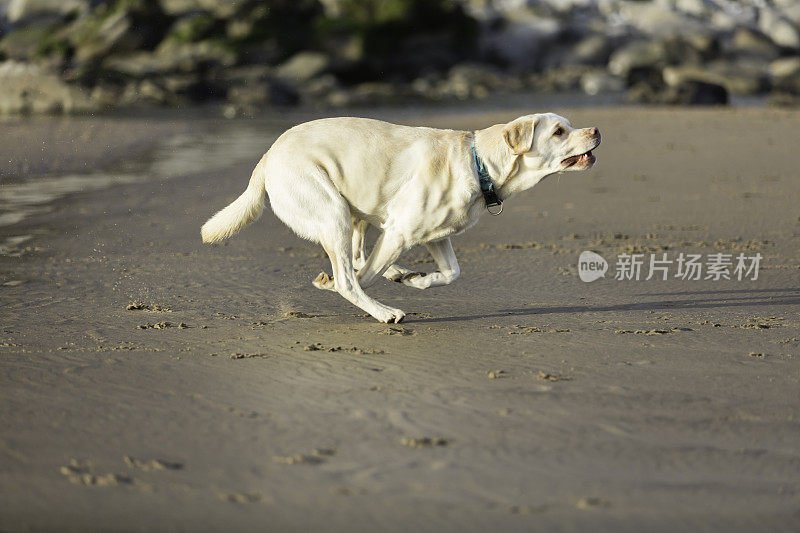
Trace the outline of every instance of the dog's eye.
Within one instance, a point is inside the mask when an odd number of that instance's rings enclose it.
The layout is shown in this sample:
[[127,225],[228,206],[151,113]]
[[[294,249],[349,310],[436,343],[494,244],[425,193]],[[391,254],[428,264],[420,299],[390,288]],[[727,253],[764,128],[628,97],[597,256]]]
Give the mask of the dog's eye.
[[560,127],[556,129],[553,134],[555,136],[560,136],[564,133],[564,129]]

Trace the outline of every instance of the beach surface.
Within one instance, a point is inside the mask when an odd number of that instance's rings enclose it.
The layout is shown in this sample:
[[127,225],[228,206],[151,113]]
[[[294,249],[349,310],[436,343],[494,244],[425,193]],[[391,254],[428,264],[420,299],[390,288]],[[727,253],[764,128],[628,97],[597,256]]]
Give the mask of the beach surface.
[[[578,126],[598,126],[603,136],[594,170],[554,176],[507,202],[501,217],[484,216],[474,228],[453,239],[462,276],[451,286],[419,291],[383,279],[367,292],[408,315],[402,324],[379,324],[335,293],[315,289],[310,281],[331,267],[319,246],[299,239],[267,209],[261,219],[221,245],[201,245],[199,226],[243,191],[255,163],[285,127],[319,116],[305,110],[257,120],[146,122],[96,118],[89,133],[81,122],[17,122],[0,149],[6,178],[0,188],[0,530],[349,531],[797,531],[800,526],[800,206],[797,153],[800,112],[759,108],[690,109],[554,108]],[[430,109],[372,115],[406,124],[473,130],[532,112],[528,109],[471,112]],[[677,275],[679,254],[730,258],[729,279],[683,279]],[[578,278],[578,257],[589,249],[609,261],[605,277],[589,283]],[[641,279],[614,279],[621,254],[642,254]],[[68,144],[56,165],[31,147],[41,134]],[[428,272],[436,268],[423,250],[407,252],[398,263]],[[761,257],[758,273],[733,271],[740,257]],[[671,261],[666,281],[659,270],[647,281],[651,259]],[[130,146],[130,157],[109,157],[102,143]]]

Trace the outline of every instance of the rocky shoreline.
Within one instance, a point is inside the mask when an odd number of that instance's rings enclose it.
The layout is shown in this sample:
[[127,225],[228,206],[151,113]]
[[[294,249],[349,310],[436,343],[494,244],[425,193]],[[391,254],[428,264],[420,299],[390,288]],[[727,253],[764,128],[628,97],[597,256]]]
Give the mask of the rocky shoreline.
[[469,0],[308,0],[260,2],[245,0],[214,2],[210,0],[14,0],[0,6],[0,114],[49,113],[94,113],[112,109],[161,106],[181,107],[207,102],[223,103],[226,116],[250,115],[265,107],[303,105],[338,107],[477,99],[500,93],[582,91],[591,95],[623,91],[629,101],[640,103],[721,105],[732,96],[766,96],[770,105],[800,104],[800,4],[789,0],[654,0],[525,0],[513,1]]

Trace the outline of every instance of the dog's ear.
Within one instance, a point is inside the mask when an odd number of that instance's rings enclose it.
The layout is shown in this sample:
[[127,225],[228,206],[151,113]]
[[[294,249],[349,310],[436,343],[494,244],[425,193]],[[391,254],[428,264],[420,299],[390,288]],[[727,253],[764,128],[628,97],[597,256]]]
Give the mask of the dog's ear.
[[532,117],[528,116],[519,118],[509,123],[504,130],[504,140],[515,155],[520,155],[531,150],[533,140],[534,130],[539,120],[539,116],[536,115]]

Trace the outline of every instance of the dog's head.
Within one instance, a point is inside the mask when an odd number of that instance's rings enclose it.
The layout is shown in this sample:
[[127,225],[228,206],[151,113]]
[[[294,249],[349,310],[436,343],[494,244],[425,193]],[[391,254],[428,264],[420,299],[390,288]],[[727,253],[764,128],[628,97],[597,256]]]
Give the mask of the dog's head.
[[597,159],[591,152],[600,144],[601,138],[599,130],[595,127],[587,128],[573,128],[567,119],[552,113],[523,116],[507,124],[504,129],[504,140],[515,157],[517,156],[518,171],[523,173],[527,170],[550,173],[572,170],[583,170],[591,168]]

